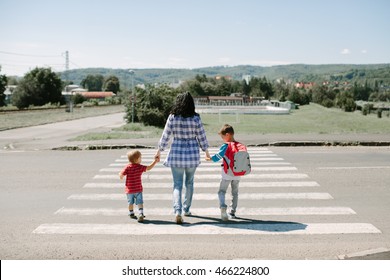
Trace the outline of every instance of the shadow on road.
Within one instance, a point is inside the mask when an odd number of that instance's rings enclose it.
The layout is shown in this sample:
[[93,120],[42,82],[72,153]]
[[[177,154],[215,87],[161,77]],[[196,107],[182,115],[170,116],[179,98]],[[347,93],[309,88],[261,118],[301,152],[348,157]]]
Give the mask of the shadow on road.
[[[249,231],[256,231],[279,232],[287,232],[306,229],[307,225],[301,223],[286,221],[267,221],[254,219],[242,218],[238,217],[229,221],[223,222],[218,218],[204,216],[192,215],[191,214],[190,218],[196,218],[201,219],[204,221],[192,222],[184,222],[181,226],[189,228],[204,225],[214,226],[224,228],[241,229],[245,229]],[[145,220],[143,224],[164,225],[176,225],[175,221],[151,220]]]

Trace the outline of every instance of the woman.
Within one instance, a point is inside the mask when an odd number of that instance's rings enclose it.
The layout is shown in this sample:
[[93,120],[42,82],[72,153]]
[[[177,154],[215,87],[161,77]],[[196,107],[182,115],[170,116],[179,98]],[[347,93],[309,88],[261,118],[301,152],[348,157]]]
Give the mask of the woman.
[[[173,205],[176,217],[175,218],[177,224],[183,224],[182,212],[184,209],[184,215],[187,216],[191,215],[190,209],[192,201],[194,177],[196,169],[200,163],[200,156],[199,147],[206,153],[206,157],[210,157],[208,150],[209,145],[207,140],[205,131],[199,115],[195,111],[194,100],[189,92],[177,95],[175,103],[168,118],[161,138],[158,145],[158,150],[156,155],[159,159],[161,152],[167,148],[171,135],[173,139],[170,150],[164,163],[164,165],[171,168],[174,183],[173,188]],[[186,187],[183,204],[182,201],[182,195],[183,181]]]

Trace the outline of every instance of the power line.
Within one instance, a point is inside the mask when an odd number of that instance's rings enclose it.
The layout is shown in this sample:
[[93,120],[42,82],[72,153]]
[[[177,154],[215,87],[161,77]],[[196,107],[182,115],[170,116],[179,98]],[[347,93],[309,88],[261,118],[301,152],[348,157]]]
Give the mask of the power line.
[[70,60],[69,60],[71,64],[72,64],[78,68],[83,68],[72,61]]
[[[38,67],[38,65],[43,65],[43,67],[48,67],[52,68],[57,71],[65,71],[66,74],[70,70],[69,65],[70,63],[78,68],[82,68],[82,67],[69,59],[69,52],[67,51],[58,55],[38,55],[22,53],[18,53],[5,51],[0,50],[0,54],[24,57],[41,58],[65,58],[65,63],[59,63],[53,61],[49,63],[46,61],[41,61],[40,63],[23,61],[17,61],[16,58],[9,60],[10,57],[0,58],[0,64],[7,68],[20,69],[24,66],[25,67]],[[39,59],[42,60],[44,59]]]
[[58,55],[39,55],[25,54],[17,53],[2,51],[0,51],[0,53],[4,54],[13,55],[21,56],[36,57],[61,57]]

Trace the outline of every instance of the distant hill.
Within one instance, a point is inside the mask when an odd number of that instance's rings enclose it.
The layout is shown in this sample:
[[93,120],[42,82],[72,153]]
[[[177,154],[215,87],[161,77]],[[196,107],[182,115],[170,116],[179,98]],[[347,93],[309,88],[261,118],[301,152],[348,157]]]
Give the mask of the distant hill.
[[[272,66],[268,67],[245,65],[229,67],[222,66],[191,69],[131,69],[135,71],[134,80],[134,84],[175,83],[193,78],[197,75],[205,75],[209,77],[218,76],[229,76],[233,79],[237,80],[241,80],[243,75],[249,75],[259,77],[265,77],[269,80],[283,79],[286,81],[296,82],[301,81],[306,82],[343,81],[365,83],[366,81],[371,84],[377,82],[383,85],[390,86],[390,64],[367,64],[363,65],[345,64],[311,65],[303,64],[288,65]],[[92,68],[86,68],[84,69],[77,69],[59,73],[62,79],[67,79],[75,84],[80,84],[85,77],[90,74],[94,75],[99,74],[106,76],[114,75],[118,77],[122,88],[131,88],[131,78],[128,69]]]

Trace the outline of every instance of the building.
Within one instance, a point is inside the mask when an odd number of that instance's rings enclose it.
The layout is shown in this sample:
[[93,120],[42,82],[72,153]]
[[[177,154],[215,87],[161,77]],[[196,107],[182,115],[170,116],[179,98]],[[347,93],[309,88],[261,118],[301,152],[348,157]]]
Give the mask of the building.
[[83,88],[77,85],[69,85],[65,87],[63,92],[62,93],[62,94],[67,102],[69,101],[71,96],[73,96],[77,94],[81,95],[87,99],[96,99],[103,100],[108,97],[111,97],[116,96],[113,92],[109,92],[97,91],[90,92]]
[[306,83],[302,82],[299,82],[295,84],[295,87],[298,88],[303,89],[301,88],[305,89],[309,89],[314,88],[312,87],[316,84],[314,82],[310,82]]
[[91,92],[86,91],[78,93],[87,99],[97,99],[104,100],[106,98],[115,96],[116,95],[112,92]]
[[235,105],[243,105],[244,100],[243,97],[231,96],[200,96],[198,97],[194,97],[195,104],[198,105],[211,105],[216,106]]

